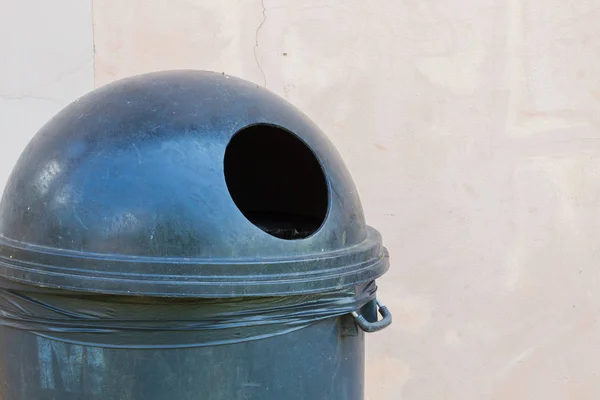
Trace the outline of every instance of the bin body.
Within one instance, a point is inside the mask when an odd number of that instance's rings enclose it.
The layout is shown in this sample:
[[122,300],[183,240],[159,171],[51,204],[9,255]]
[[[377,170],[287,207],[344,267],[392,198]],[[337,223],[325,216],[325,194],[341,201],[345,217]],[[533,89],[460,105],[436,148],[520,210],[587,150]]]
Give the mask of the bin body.
[[171,71],[134,77],[98,89],[69,105],[46,124],[24,150],[10,177],[0,203],[0,399],[15,400],[200,400],[308,400],[362,400],[364,379],[364,332],[384,328],[391,320],[377,321],[376,279],[388,269],[388,256],[378,232],[366,225],[355,186],[334,147],[307,117],[288,103],[257,85],[221,74],[193,71]]
[[226,345],[173,349],[122,349],[73,344],[5,327],[0,329],[0,353],[2,357],[0,397],[5,399],[52,400],[163,400],[167,399],[188,400],[282,400],[359,400],[363,398],[364,367],[363,332],[356,332],[354,336],[343,334],[339,317],[326,320],[304,329],[266,339]]

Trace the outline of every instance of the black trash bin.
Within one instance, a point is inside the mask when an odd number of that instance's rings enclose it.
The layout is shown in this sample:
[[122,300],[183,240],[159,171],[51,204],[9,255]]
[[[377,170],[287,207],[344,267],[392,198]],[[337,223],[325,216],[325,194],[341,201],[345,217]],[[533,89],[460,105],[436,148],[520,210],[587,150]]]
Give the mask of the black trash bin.
[[366,225],[356,189],[336,150],[314,124],[290,104],[259,86],[222,74],[191,71],[171,71],[132,77],[100,88],[72,103],[46,124],[24,150],[6,186],[0,206],[0,398],[10,400],[242,400],[342,400],[363,399],[364,331],[376,331],[391,323],[391,314],[377,301],[375,280],[388,269],[388,258],[378,232]]

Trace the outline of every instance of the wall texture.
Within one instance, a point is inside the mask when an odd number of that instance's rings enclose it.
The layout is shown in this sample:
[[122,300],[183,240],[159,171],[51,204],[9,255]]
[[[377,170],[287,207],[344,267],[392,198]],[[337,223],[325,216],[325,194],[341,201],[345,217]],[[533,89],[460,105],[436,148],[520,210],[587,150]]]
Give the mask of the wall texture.
[[[600,278],[598,273],[600,224],[600,57],[600,8],[597,1],[471,0],[363,0],[96,0],[92,2],[71,0],[12,2],[0,0],[7,12],[0,13],[0,131],[1,179],[36,128],[63,104],[90,88],[128,75],[168,68],[191,68],[221,71],[254,81],[285,97],[313,118],[337,145],[353,174],[362,197],[369,223],[381,230],[392,255],[392,269],[380,283],[382,300],[394,311],[395,323],[390,329],[369,337],[367,376],[369,400],[596,399],[600,396],[600,322]],[[25,11],[25,3],[34,3],[35,15]],[[92,78],[93,45],[95,73]]]

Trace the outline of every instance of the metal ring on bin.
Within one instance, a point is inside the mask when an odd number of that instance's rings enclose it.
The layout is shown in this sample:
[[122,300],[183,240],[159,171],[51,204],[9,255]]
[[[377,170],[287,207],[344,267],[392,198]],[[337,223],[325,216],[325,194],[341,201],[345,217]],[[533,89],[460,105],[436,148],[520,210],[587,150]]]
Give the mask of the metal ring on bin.
[[382,317],[382,319],[374,322],[370,322],[362,315],[355,311],[351,313],[354,318],[357,325],[364,331],[368,333],[376,332],[381,330],[391,325],[392,321],[392,315],[388,308],[376,299],[375,301],[379,313]]

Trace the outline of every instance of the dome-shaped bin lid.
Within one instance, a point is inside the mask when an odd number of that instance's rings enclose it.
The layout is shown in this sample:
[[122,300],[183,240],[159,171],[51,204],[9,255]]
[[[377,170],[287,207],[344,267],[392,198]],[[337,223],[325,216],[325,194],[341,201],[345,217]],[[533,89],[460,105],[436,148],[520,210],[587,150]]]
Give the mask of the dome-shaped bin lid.
[[306,116],[280,97],[252,83],[218,73],[194,71],[170,71],[137,76],[106,85],[73,102],[49,121],[30,142],[12,171],[0,204],[0,277],[35,286],[99,293],[185,297],[212,297],[282,295],[320,292],[353,286],[379,277],[388,269],[388,257],[377,231],[365,225],[361,204],[351,177],[331,143]]

